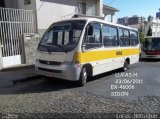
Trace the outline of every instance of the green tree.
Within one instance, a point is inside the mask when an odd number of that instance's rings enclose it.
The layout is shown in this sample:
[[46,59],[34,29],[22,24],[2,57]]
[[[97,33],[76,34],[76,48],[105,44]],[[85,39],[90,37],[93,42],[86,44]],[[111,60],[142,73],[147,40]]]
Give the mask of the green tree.
[[145,39],[145,33],[143,32],[139,32],[139,36],[141,44],[142,43],[144,43]]
[[149,25],[148,33],[147,31],[147,36],[152,36],[152,29]]

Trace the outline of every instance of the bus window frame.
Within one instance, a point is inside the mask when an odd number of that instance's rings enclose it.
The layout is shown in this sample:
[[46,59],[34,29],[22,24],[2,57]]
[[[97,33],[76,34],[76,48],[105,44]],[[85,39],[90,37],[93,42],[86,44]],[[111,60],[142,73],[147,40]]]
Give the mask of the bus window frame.
[[[104,47],[102,35],[102,23],[96,21],[92,21],[88,23],[84,29],[85,31],[84,30],[84,35],[82,39],[82,40],[81,48],[82,52],[92,51],[90,50],[98,49]],[[84,41],[86,37],[88,41],[88,29],[90,24],[99,24],[100,28],[99,26],[100,33],[100,37],[101,43],[98,43],[101,45],[96,47],[85,49],[87,48],[83,48],[85,47]],[[96,29],[98,29],[97,27]],[[95,29],[95,28],[94,27],[94,29]]]
[[104,43],[103,35],[103,31],[102,31],[102,35],[103,43],[104,48],[112,48],[119,47],[119,34],[118,27],[113,25],[105,24],[103,22],[102,26],[102,30],[103,30],[103,25],[104,26],[115,28],[117,32],[117,46],[105,46]]
[[129,45],[121,45],[120,41],[121,43],[120,37],[120,33],[119,36],[119,46],[122,47],[130,47],[131,46],[130,33],[130,29],[119,27],[118,30],[118,34],[120,29],[121,29],[123,33],[124,36],[124,30],[127,30],[128,32],[128,36],[129,34],[128,39],[129,37],[128,41],[129,39]]
[[[139,32],[137,30],[126,28],[120,27],[115,25],[115,26],[111,24],[103,23],[96,21],[90,21],[92,22],[88,22],[85,27],[84,29],[85,31],[84,30],[84,35],[82,40],[81,49],[82,52],[86,52],[92,50],[102,48],[102,47],[107,48],[111,48],[126,47],[135,47],[139,45],[140,43],[139,36]],[[84,49],[84,39],[86,36],[86,32],[88,33],[87,29],[89,24],[90,24],[92,23],[96,23],[100,25],[100,29],[101,35],[100,34],[101,38],[101,46],[96,47],[87,49]],[[111,27],[116,28],[117,32],[117,46],[104,46],[103,32],[102,29],[103,31],[103,26],[107,26]],[[120,44],[119,29],[123,29],[128,31],[129,35],[129,45],[127,46],[121,46]],[[131,45],[131,31],[134,32],[136,32],[137,36],[137,41],[138,41],[137,45]]]
[[[139,33],[138,31],[134,30],[129,30],[130,38],[130,45],[131,47],[135,47],[139,45],[140,44]],[[132,45],[131,42],[131,32],[136,32],[137,36],[137,41],[138,41],[136,45]]]

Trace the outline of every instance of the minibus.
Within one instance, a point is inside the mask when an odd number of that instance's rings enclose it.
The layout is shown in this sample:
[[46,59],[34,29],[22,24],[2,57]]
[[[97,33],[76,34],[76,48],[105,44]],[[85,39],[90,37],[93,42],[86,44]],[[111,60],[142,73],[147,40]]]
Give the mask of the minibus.
[[103,20],[95,18],[84,18],[73,18],[56,22],[52,24],[44,34],[38,46],[35,66],[37,74],[49,77],[54,77],[60,79],[64,79],[72,81],[76,81],[81,86],[85,85],[89,76],[90,77],[103,73],[113,70],[121,68],[125,71],[128,69],[128,66],[136,63],[139,61],[140,49],[138,30],[126,26],[115,24],[110,22],[106,22]]

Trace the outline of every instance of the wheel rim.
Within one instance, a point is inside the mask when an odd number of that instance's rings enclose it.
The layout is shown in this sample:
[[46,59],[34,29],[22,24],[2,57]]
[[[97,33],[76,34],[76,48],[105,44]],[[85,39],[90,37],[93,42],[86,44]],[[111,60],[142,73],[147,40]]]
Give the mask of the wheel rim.
[[86,83],[87,81],[87,73],[84,68],[83,73],[83,78],[82,76],[83,83]]
[[124,70],[126,71],[128,68],[128,62],[126,61],[124,65]]

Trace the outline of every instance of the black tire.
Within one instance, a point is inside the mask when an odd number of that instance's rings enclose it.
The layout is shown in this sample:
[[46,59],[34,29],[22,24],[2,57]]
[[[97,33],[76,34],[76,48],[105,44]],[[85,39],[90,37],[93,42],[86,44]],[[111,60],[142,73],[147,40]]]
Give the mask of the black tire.
[[129,63],[128,60],[125,60],[124,65],[122,69],[123,72],[127,71],[128,67],[129,67]]
[[83,86],[87,83],[88,75],[86,70],[87,69],[83,67],[81,71],[80,78],[78,82],[78,84],[79,86]]

